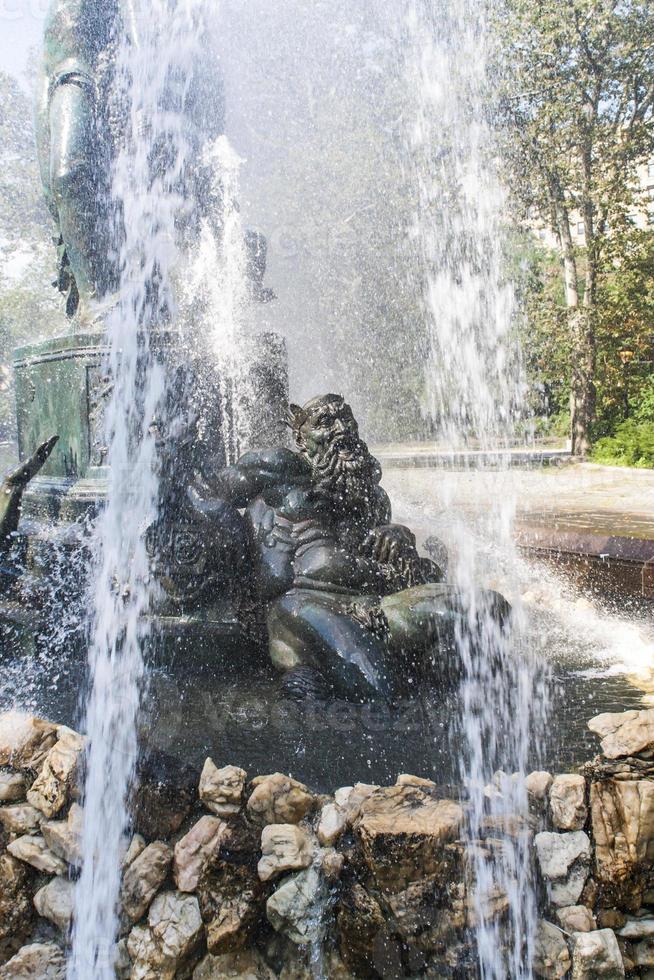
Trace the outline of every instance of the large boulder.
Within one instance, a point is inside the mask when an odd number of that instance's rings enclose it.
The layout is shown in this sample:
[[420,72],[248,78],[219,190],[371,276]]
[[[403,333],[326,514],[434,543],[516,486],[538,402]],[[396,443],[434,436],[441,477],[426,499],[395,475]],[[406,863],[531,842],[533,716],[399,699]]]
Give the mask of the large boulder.
[[547,884],[550,903],[556,907],[562,907],[574,905],[578,902],[589,874],[591,854],[591,845],[588,836],[582,831],[563,834],[543,832],[535,837],[535,844],[539,866],[543,878]]
[[620,980],[626,975],[621,953],[614,932],[608,928],[592,932],[572,933],[572,980]]
[[316,799],[302,783],[280,773],[258,777],[252,781],[254,789],[248,801],[247,808],[249,818],[259,825],[274,824],[297,824],[315,807]]
[[328,803],[322,809],[317,829],[317,834],[320,844],[326,847],[332,847],[342,835],[347,826],[347,815],[346,811],[334,803]]
[[199,796],[204,806],[212,813],[223,818],[238,814],[242,806],[247,775],[245,771],[232,765],[218,769],[209,757],[204,765],[199,784]]
[[196,897],[176,892],[163,892],[154,901],[150,907],[147,926],[135,926],[129,936],[127,946],[133,964],[132,975],[133,980],[173,980],[177,972],[191,962],[201,947],[203,932],[202,920]]
[[434,799],[420,788],[410,785],[401,785],[383,789],[377,789],[360,803],[354,825],[354,830],[359,841],[365,862],[378,888],[391,892],[404,890],[414,880],[437,873],[444,860],[445,845],[458,837],[463,819],[463,812],[460,804],[451,800]]
[[19,804],[0,808],[0,823],[6,833],[22,835],[38,832],[42,818],[42,813],[29,804]]
[[214,816],[203,816],[175,846],[174,853],[174,865],[173,872],[175,883],[180,891],[193,892],[197,887],[202,872],[219,849],[227,828],[223,821]]
[[374,965],[387,959],[385,955],[390,939],[390,931],[382,910],[377,900],[364,889],[362,885],[355,883],[343,893],[338,903],[336,920],[337,924],[339,947],[344,963],[358,976],[368,977],[375,976]]
[[124,873],[121,889],[121,903],[123,914],[133,922],[138,921],[146,912],[168,876],[173,858],[173,853],[170,847],[162,842],[155,842],[142,850],[127,867]]
[[571,966],[571,959],[567,944],[561,930],[545,920],[540,920],[536,936],[533,967],[534,976],[548,980],[558,980],[567,974]]
[[317,869],[311,867],[285,879],[269,899],[266,905],[266,914],[269,922],[277,932],[281,933],[294,943],[302,945],[316,941],[320,935],[322,924],[321,918],[323,885],[323,880]]
[[8,854],[1,854],[0,859],[0,961],[7,959],[28,939],[31,933],[33,916],[32,895],[29,872],[23,863]]
[[59,728],[58,733],[58,740],[46,755],[41,771],[27,794],[28,801],[49,819],[56,817],[72,796],[77,793],[77,783],[80,766],[83,755],[85,742],[81,736],[67,728]]
[[22,801],[26,799],[27,783],[25,777],[22,773],[0,772],[0,803],[12,803]]
[[63,952],[60,947],[53,943],[36,943],[21,948],[12,959],[0,968],[0,980],[66,980],[66,962]]
[[588,932],[596,930],[597,925],[591,909],[583,905],[560,907],[557,911],[556,916],[560,925],[567,933],[578,932]]
[[583,829],[588,816],[588,809],[586,803],[586,781],[581,775],[573,774],[558,775],[553,781],[550,791],[550,807],[552,822],[555,828],[561,831],[575,831]]
[[60,857],[73,867],[80,867],[82,860],[81,843],[83,820],[83,809],[75,802],[70,809],[67,819],[58,821],[42,821],[41,830],[46,844],[54,854]]
[[197,966],[193,974],[193,980],[276,980],[276,976],[257,951],[252,950],[251,950],[217,956],[209,955]]
[[601,889],[603,901],[635,912],[641,906],[644,893],[651,878],[654,859],[654,780],[608,780],[592,783],[590,792],[592,827],[595,845],[595,877]]
[[293,824],[275,824],[264,827],[261,840],[262,857],[258,865],[258,876],[263,881],[268,881],[290,871],[298,871],[306,868],[312,863],[314,855],[314,845],[306,830]]
[[0,715],[0,766],[17,769],[38,770],[50,749],[57,740],[57,727],[29,715],[17,712],[8,712]]
[[38,914],[52,923],[66,936],[70,929],[74,908],[74,883],[64,878],[56,877],[39,890],[34,897],[34,905]]
[[602,739],[601,744],[603,755],[608,759],[617,759],[632,756],[638,756],[649,759],[654,757],[654,708],[640,711],[634,710],[621,713],[606,713],[598,715],[588,722],[588,728]]
[[10,854],[19,860],[48,875],[65,875],[67,871],[66,862],[51,851],[42,836],[24,835],[9,844],[7,849]]
[[225,860],[219,855],[212,860],[202,873],[197,890],[202,916],[206,926],[207,946],[210,953],[217,955],[239,951],[249,945],[262,918],[265,891],[257,876],[255,859],[242,851],[234,861]]

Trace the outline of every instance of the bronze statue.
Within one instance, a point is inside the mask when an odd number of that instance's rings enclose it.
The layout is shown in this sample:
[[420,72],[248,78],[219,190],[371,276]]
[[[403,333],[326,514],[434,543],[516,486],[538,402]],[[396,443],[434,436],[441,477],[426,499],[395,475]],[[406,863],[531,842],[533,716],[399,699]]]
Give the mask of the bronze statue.
[[13,538],[18,528],[21,514],[22,501],[24,492],[31,480],[38,474],[49,458],[58,440],[59,436],[54,436],[40,445],[31,457],[5,476],[0,491],[0,555],[4,556],[10,550]]
[[[442,665],[433,660],[454,617],[461,614],[455,594],[441,582],[441,570],[431,561],[418,555],[414,534],[406,527],[392,523],[390,499],[380,485],[381,467],[361,438],[352,410],[340,395],[330,394],[313,399],[302,408],[291,404],[289,421],[298,451],[282,448],[247,453],[235,464],[206,477],[215,496],[246,512],[252,538],[255,594],[265,611],[270,656],[274,664],[302,686],[312,672],[317,687],[358,700],[380,695],[391,700],[405,691],[409,677],[435,680]],[[188,491],[197,503],[197,487]]]

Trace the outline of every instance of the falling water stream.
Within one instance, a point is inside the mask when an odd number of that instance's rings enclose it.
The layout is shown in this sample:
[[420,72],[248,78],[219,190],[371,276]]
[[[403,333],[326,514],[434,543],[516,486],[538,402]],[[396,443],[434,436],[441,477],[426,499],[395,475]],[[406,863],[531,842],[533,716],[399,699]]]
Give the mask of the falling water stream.
[[[512,339],[515,312],[514,294],[503,274],[503,227],[506,199],[497,173],[490,114],[492,79],[489,67],[493,41],[488,20],[489,4],[475,0],[411,0],[406,26],[407,91],[416,93],[411,129],[407,135],[407,168],[417,188],[418,205],[414,226],[418,274],[423,276],[424,304],[429,344],[426,408],[438,425],[443,448],[456,452],[470,446],[502,454],[508,450],[524,405],[519,353]],[[500,625],[490,596],[477,590],[483,572],[475,543],[454,496],[447,500],[453,555],[451,578],[463,597],[468,620],[456,639],[465,670],[461,693],[461,775],[469,797],[466,826],[472,854],[475,904],[474,916],[480,974],[487,980],[530,978],[537,910],[525,824],[521,833],[507,833],[507,823],[529,816],[523,780],[495,776],[495,789],[488,789],[496,772],[526,774],[530,742],[547,714],[547,687],[543,673],[520,641],[525,626],[517,582],[510,572],[516,565],[512,529],[516,499],[507,458],[503,459],[503,476],[489,493],[482,537],[493,543],[504,566],[513,610],[510,620]],[[500,928],[498,911],[508,904],[508,927]]]

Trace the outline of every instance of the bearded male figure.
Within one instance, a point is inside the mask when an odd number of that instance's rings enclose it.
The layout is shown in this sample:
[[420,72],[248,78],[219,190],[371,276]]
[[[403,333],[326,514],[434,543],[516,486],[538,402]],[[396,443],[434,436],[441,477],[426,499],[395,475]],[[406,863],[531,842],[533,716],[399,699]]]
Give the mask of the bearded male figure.
[[445,648],[451,649],[452,619],[463,614],[451,589],[441,582],[442,575],[436,564],[418,555],[414,534],[406,527],[391,523],[391,502],[380,485],[381,467],[362,440],[352,410],[340,395],[330,394],[311,399],[304,407],[290,405],[289,421],[298,451],[280,448],[245,454],[236,465],[205,474],[204,499],[196,487],[189,491],[196,507],[211,506],[206,493],[245,511],[253,545],[255,593],[265,610],[271,660],[293,682],[309,681],[312,676],[334,693],[359,700],[379,696],[391,700],[403,694],[414,681],[433,683],[440,675]]

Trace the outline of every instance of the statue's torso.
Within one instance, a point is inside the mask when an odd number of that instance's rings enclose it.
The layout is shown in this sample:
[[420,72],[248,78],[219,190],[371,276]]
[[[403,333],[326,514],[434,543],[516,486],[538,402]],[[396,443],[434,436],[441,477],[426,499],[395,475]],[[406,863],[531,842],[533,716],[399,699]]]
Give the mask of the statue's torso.
[[44,43],[45,71],[54,80],[59,73],[75,69],[93,76],[98,68],[98,60],[110,43],[113,36],[118,8],[117,0],[104,0],[100,3],[95,0],[53,0],[46,21]]

